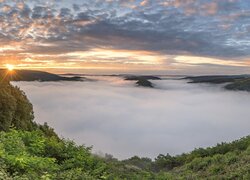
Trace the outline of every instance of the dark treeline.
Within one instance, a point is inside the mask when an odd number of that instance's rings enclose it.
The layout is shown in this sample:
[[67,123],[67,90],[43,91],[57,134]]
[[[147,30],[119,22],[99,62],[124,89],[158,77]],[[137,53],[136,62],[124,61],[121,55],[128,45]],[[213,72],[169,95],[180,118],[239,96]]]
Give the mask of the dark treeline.
[[200,148],[188,153],[176,156],[167,155],[160,155],[153,160],[149,158],[141,158],[136,156],[126,160],[120,161],[108,154],[104,157],[99,157],[91,153],[91,148],[77,145],[72,141],[66,140],[57,136],[53,129],[46,124],[40,125],[34,122],[34,115],[32,105],[28,100],[24,92],[8,83],[2,81],[0,84],[0,172],[0,179],[70,179],[74,180],[89,179],[169,179],[250,179],[250,137],[246,137],[231,143],[221,143],[214,147],[204,149]]

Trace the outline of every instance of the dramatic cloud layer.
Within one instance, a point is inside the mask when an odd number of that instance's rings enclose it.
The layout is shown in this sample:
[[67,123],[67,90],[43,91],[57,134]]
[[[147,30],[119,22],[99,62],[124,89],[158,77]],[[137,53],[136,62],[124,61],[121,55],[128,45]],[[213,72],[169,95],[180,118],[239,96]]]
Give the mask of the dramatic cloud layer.
[[95,153],[101,151],[106,153],[110,153],[119,158],[126,158],[134,155],[155,157],[160,153],[167,154],[165,153],[177,154],[189,151],[196,147],[202,147],[214,145],[219,142],[233,140],[249,134],[250,98],[249,93],[225,91],[218,86],[213,86],[193,84],[188,84],[183,81],[170,80],[154,81],[159,89],[136,88],[132,82],[125,82],[118,78],[98,78],[102,81],[92,82],[59,82],[55,83],[25,82],[13,83],[19,86],[25,91],[33,104],[35,109],[36,121],[41,123],[48,122],[61,135],[67,138],[75,139],[80,144],[84,143],[89,146],[93,145]]
[[[73,68],[120,69],[125,68],[155,70],[165,70],[181,72],[190,72],[189,68],[194,66],[196,70],[210,68],[212,74],[219,69],[223,72],[229,72],[231,67],[236,67],[236,72],[248,72],[249,65],[250,39],[249,32],[250,2],[243,0],[127,0],[74,0],[70,1],[62,0],[44,1],[40,0],[14,1],[0,0],[0,58],[1,64],[14,63],[21,67],[38,67],[42,68],[51,67],[58,68],[63,67]],[[214,58],[211,62],[204,61],[201,57]],[[185,57],[184,60],[176,60],[180,55]],[[191,63],[194,57],[200,60]]]

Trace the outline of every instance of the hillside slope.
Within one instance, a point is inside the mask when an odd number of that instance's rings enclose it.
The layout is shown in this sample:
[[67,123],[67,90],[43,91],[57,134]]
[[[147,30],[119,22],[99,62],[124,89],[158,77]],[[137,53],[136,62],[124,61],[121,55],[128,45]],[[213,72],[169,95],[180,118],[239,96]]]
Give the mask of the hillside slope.
[[0,69],[0,80],[3,79],[7,80],[8,81],[80,81],[84,80],[80,77],[64,77],[54,74],[46,72],[41,71],[27,70],[18,70],[10,71],[2,69]]
[[118,177],[121,179],[162,179],[160,180],[169,179],[190,179],[194,180],[199,179],[250,179],[250,137],[246,137],[239,140],[235,141],[231,143],[222,143],[215,146],[215,147],[203,149],[203,148],[196,149],[189,153],[176,156],[164,155],[160,155],[153,161],[147,158],[140,158],[135,156],[127,160],[121,161],[112,162],[113,166],[112,173],[116,175],[113,177]]
[[250,91],[250,78],[247,79],[239,80],[238,80],[232,83],[225,86],[226,89],[230,90],[245,91]]

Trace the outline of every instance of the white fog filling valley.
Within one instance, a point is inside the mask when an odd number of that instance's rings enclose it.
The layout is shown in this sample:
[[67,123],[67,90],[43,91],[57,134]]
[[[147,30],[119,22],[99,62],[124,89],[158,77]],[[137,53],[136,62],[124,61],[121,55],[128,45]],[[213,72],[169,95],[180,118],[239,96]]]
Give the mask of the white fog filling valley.
[[193,150],[195,148],[212,146],[218,143],[232,141],[249,134],[250,124],[249,120],[250,114],[250,93],[244,92],[236,92],[224,90],[221,86],[204,84],[189,84],[181,80],[163,80],[151,81],[156,85],[156,89],[136,87],[133,81],[125,81],[117,77],[96,77],[99,81],[73,82],[12,82],[24,91],[33,105],[35,114],[35,121],[42,124],[46,121],[62,137],[73,140],[79,144],[84,144],[87,146],[93,146],[93,153],[105,153],[112,154],[115,158],[123,159],[131,157],[135,155],[153,158],[160,154],[169,154],[174,155]]

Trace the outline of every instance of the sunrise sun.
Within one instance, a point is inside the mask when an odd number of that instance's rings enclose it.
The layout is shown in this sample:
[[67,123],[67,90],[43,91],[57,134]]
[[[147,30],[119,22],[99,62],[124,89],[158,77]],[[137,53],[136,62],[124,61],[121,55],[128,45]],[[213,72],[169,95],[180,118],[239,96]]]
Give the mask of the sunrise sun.
[[6,67],[9,71],[13,71],[14,69],[14,65],[8,64],[7,63]]

